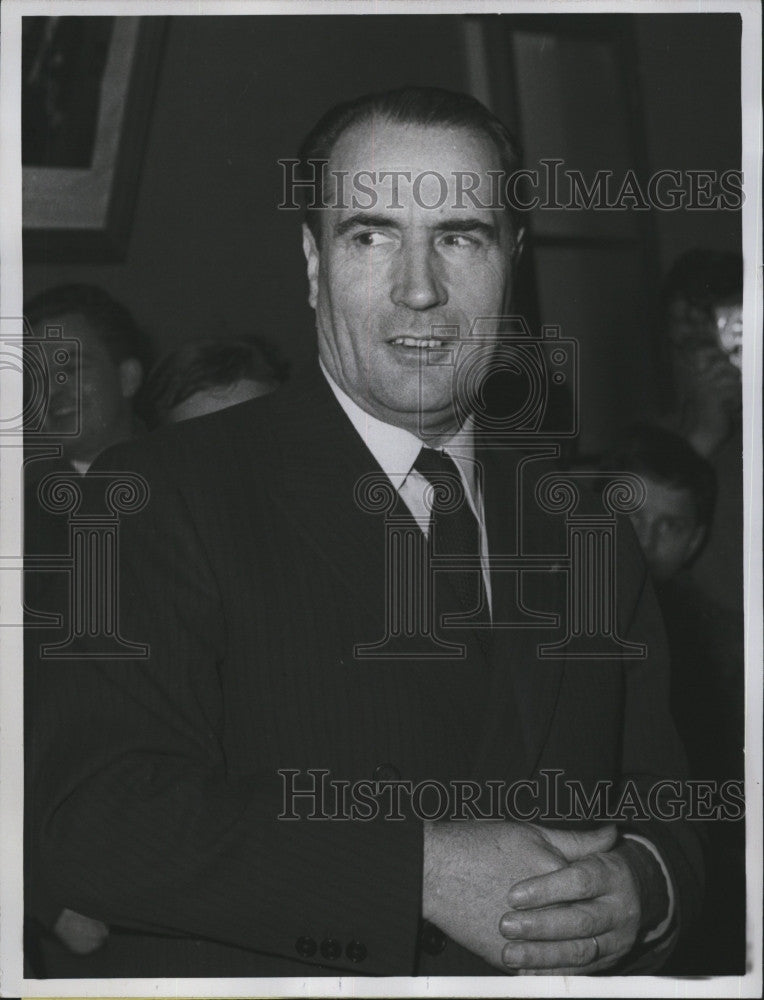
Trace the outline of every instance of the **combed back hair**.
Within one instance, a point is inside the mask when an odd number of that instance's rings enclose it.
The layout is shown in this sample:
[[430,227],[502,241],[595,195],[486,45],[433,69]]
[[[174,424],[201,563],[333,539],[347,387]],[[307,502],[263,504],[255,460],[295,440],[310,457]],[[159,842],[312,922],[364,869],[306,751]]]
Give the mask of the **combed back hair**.
[[169,352],[160,359],[151,371],[142,390],[139,405],[140,413],[151,428],[166,422],[171,410],[201,390],[226,387],[246,378],[273,389],[286,377],[287,367],[272,346],[253,338],[235,341],[215,340],[191,342]]
[[743,288],[743,259],[741,254],[695,248],[678,257],[668,272],[663,285],[663,299],[666,310],[672,301],[679,298],[710,316],[716,304],[737,299],[742,302]]
[[[492,142],[498,154],[501,168],[506,178],[519,168],[522,156],[518,141],[504,124],[478,100],[466,94],[433,87],[406,86],[398,89],[364,95],[333,107],[321,118],[304,140],[299,151],[299,174],[301,179],[312,181],[314,177],[313,161],[329,159],[338,140],[347,129],[356,124],[381,119],[391,123],[435,127],[463,128],[482,135]],[[322,209],[309,207],[314,194],[301,187],[300,192],[305,204],[305,220],[318,245],[320,241],[320,216]],[[323,205],[322,171],[315,166],[315,202]],[[514,233],[518,232],[521,222],[512,204],[504,204],[511,218]]]
[[717,490],[716,474],[710,463],[696,452],[684,438],[670,430],[658,426],[646,424],[636,424],[620,435],[615,445],[603,461],[603,467],[612,472],[624,471],[646,476],[662,485],[687,492],[691,495],[699,524],[709,530],[713,519]]
[[[146,334],[137,324],[128,308],[114,298],[101,287],[87,284],[69,284],[48,289],[36,295],[25,303],[24,314],[27,320],[33,327],[44,326],[46,321],[72,314],[78,314],[84,317],[107,349],[115,365],[127,359],[137,359],[146,371],[151,364],[152,356],[151,344]],[[69,335],[64,328],[63,337]]]

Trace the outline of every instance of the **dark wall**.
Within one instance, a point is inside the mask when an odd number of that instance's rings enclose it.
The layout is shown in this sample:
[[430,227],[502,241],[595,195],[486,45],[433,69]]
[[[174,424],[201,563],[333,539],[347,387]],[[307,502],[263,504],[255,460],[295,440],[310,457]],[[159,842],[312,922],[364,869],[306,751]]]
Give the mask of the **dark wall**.
[[[697,169],[719,171],[740,168],[741,133],[739,52],[741,24],[740,15],[690,16],[680,15],[638,16],[634,19],[639,56],[639,84],[643,103],[648,163],[652,171],[667,168],[680,170]],[[659,237],[661,269],[665,270],[679,254],[694,246],[713,247],[723,251],[739,252],[741,233],[739,212],[700,210],[652,213]]]

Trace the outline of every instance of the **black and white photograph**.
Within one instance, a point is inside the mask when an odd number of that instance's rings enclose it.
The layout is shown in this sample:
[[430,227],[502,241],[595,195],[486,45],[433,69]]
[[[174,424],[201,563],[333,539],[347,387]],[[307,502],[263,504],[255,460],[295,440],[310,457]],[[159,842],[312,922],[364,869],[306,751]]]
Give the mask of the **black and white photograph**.
[[0,767],[0,997],[594,996],[759,997],[762,989],[762,169],[761,7],[753,0],[445,2],[252,0],[5,0],[0,11]]

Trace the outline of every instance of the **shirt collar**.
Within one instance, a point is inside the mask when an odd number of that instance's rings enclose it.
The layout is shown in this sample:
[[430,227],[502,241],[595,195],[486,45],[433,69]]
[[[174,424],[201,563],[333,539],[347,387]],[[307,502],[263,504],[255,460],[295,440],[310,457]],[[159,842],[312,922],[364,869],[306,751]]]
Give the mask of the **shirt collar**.
[[[395,484],[408,475],[424,442],[408,430],[384,422],[363,410],[349,395],[337,385],[319,358],[320,368],[340,405],[384,472]],[[474,426],[469,418],[454,436],[441,447],[450,454],[468,480],[471,489],[474,484]]]

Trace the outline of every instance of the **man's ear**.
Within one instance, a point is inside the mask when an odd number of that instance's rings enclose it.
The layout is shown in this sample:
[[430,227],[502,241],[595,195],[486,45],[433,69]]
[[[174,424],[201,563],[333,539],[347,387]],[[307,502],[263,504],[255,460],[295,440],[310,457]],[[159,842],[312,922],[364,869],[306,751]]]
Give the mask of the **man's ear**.
[[307,264],[307,275],[309,283],[309,305],[314,309],[316,308],[318,284],[319,253],[314,236],[307,224],[303,222],[303,239],[302,244]]
[[506,315],[513,311],[513,305],[515,293],[515,286],[518,268],[518,264],[524,247],[525,227],[518,227],[512,234],[513,243],[509,252],[508,275],[509,279],[505,290],[504,299],[502,306],[503,312]]
[[128,358],[120,362],[119,366],[119,374],[121,394],[124,399],[131,399],[135,396],[143,381],[143,368],[140,362],[134,358]]

